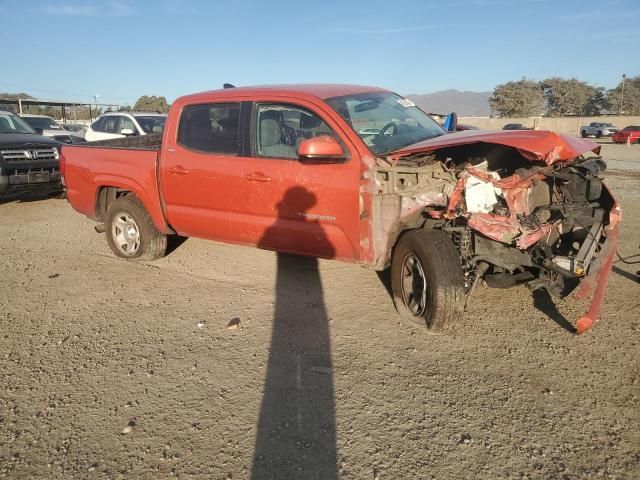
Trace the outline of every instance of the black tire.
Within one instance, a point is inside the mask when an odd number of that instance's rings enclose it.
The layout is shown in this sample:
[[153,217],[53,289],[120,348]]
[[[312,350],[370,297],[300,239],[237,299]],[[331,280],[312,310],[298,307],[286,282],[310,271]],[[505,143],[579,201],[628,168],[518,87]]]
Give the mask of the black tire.
[[581,131],[581,137],[583,138],[587,138],[588,135],[587,135],[586,131]]
[[596,134],[596,138],[602,138],[602,132],[600,131],[599,130]]
[[[440,329],[464,313],[464,283],[459,254],[450,238],[443,231],[417,229],[405,232],[397,242],[393,252],[391,264],[391,284],[395,308],[401,316],[434,330]],[[420,280],[420,270],[424,279]]]
[[106,235],[109,246],[116,256],[131,260],[154,260],[165,256],[167,245],[167,236],[159,232],[141,202],[134,196],[123,196],[114,200],[108,208],[106,226]]

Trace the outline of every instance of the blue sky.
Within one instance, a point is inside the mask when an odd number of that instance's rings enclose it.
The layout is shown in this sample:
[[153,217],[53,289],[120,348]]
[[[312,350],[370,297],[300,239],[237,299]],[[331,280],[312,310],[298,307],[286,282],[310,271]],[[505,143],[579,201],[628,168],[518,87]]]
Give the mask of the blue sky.
[[497,84],[525,77],[539,80],[552,76],[573,77],[611,89],[619,82],[622,74],[639,75],[640,0],[319,0],[315,1],[203,0],[0,0],[0,91],[24,91],[38,97],[89,101],[98,93],[100,102],[133,103],[142,94],[163,95],[170,101],[183,94],[219,88],[224,81],[238,85],[323,82],[352,83],[382,86],[402,94],[425,93],[451,88],[477,91],[490,90]]

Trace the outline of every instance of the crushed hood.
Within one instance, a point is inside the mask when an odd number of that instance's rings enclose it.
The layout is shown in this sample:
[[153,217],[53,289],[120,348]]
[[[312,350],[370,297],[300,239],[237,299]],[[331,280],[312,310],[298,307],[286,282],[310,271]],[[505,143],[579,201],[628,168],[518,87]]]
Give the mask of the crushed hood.
[[519,131],[481,131],[469,130],[444,135],[417,143],[391,153],[387,156],[393,161],[414,154],[438,150],[442,148],[478,143],[498,144],[512,147],[517,149],[527,158],[531,160],[540,160],[549,165],[559,161],[566,161],[588,152],[600,153],[600,146],[590,140],[548,131],[525,130]]

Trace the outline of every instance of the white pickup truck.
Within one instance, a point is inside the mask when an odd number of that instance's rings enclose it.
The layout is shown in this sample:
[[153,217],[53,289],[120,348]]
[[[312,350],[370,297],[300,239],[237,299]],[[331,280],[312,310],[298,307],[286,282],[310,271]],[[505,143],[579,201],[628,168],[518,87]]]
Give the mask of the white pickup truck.
[[589,136],[595,136],[596,138],[600,138],[604,136],[609,137],[613,135],[618,129],[610,123],[593,122],[586,126],[582,126],[580,130],[582,138],[585,138]]

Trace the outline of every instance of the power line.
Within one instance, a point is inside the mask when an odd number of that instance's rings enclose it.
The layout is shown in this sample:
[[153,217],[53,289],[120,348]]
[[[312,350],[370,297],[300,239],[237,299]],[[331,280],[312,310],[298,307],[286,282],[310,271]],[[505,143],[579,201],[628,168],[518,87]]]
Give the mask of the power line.
[[[2,86],[24,90],[60,95],[65,95],[73,97],[85,97],[93,99],[94,95],[73,93],[42,89],[34,88],[22,85],[8,84],[9,83],[0,82],[0,86]],[[134,100],[134,97],[123,97],[115,96],[101,95],[101,98],[112,99],[116,99],[129,101]]]

